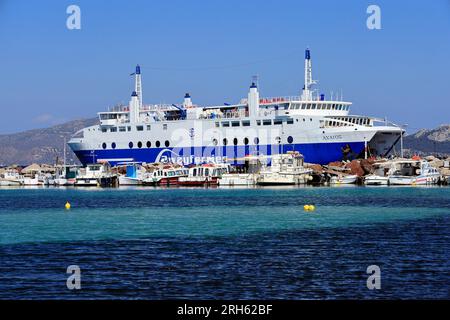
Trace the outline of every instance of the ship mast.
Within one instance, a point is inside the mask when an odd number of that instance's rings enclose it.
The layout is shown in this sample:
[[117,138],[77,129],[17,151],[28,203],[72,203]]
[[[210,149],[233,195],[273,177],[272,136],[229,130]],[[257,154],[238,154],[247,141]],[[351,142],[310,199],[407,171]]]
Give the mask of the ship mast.
[[308,47],[305,51],[305,64],[304,85],[302,95],[302,100],[307,101],[311,101],[312,99],[312,93],[311,89],[312,85],[316,84],[317,82],[318,81],[312,79],[312,66],[311,59],[310,50]]
[[135,91],[138,97],[139,103],[139,109],[141,109],[143,104],[142,95],[142,88],[141,75],[140,66],[138,65],[136,66],[135,77]]
[[129,119],[130,123],[135,123],[139,122],[140,114],[140,112],[142,108],[143,103],[142,102],[142,89],[141,72],[140,67],[141,66],[137,65],[135,71],[136,72],[132,74],[130,74],[135,76],[135,88],[132,94],[131,99],[129,103]]

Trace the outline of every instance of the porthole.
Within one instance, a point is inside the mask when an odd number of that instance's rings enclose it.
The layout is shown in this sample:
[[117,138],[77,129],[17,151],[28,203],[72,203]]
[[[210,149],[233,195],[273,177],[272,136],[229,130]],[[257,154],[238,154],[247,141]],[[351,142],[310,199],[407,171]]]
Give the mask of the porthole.
[[260,138],[256,137],[254,139],[254,144],[258,145],[259,143],[259,139]]
[[114,142],[113,141],[111,145],[112,149],[115,149],[116,147],[116,143]]
[[133,142],[129,142],[129,147],[130,149],[133,148]]
[[233,139],[233,144],[236,145],[238,144],[238,139],[236,138]]
[[102,146],[103,149],[106,149],[107,148],[107,144],[105,143],[103,143]]
[[142,143],[140,140],[137,145],[139,147],[137,148],[142,148]]
[[215,147],[218,143],[218,140],[214,138],[212,141],[213,145],[215,145]]
[[292,136],[288,136],[287,141],[290,145],[291,144],[293,143],[293,137]]
[[151,147],[151,143],[152,142],[148,141],[146,143],[147,148],[150,148]]
[[225,147],[228,143],[228,141],[225,137],[223,140],[223,144]]
[[279,136],[275,138],[276,141],[279,145],[281,142],[281,136],[280,138]]
[[165,147],[169,147],[170,145],[170,143],[167,139],[165,142]]
[[155,145],[157,145],[155,146],[159,148],[160,146],[160,141],[156,141]]
[[249,140],[246,136],[246,138],[244,138],[244,144],[247,145],[249,144]]

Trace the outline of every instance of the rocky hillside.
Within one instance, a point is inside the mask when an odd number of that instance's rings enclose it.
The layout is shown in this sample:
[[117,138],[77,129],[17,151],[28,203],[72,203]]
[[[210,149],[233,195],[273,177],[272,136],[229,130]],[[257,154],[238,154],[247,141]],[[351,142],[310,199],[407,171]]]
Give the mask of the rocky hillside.
[[432,153],[435,154],[450,155],[450,124],[446,124],[439,127],[435,129],[423,129],[411,135],[405,136],[404,141],[404,147],[414,153],[424,154],[428,154]]
[[[63,156],[64,137],[68,141],[71,135],[83,128],[97,123],[97,118],[92,119],[76,120],[48,128],[31,130],[12,134],[0,135],[0,165],[5,165],[16,164],[25,165],[33,163],[45,163],[52,164],[56,162],[57,156],[62,162]],[[67,147],[67,160],[69,164],[77,161],[75,155]]]

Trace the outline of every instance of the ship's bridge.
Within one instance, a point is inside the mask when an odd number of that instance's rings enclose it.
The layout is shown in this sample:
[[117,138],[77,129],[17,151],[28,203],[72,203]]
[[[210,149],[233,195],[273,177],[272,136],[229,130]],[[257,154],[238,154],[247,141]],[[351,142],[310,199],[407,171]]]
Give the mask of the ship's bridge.
[[[288,96],[284,97],[278,97],[260,98],[260,108],[267,109],[273,108],[288,111],[288,113],[293,115],[297,114],[306,115],[321,115],[325,116],[329,115],[338,116],[344,116],[348,115],[352,103],[336,100],[319,100],[321,99],[305,101],[300,96]],[[243,99],[239,102],[242,104],[247,104],[247,99]]]

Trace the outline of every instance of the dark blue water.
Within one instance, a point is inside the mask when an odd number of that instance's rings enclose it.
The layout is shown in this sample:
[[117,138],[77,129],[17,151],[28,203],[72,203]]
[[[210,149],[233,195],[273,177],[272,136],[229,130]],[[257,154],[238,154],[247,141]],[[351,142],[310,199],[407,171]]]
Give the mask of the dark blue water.
[[[0,298],[53,299],[93,298],[98,299],[258,299],[413,298],[417,299],[450,298],[450,188],[282,188],[278,189],[136,189],[118,190],[24,189],[0,190]],[[73,264],[81,266],[82,290],[71,291],[66,288],[66,267]],[[366,268],[375,264],[381,268],[381,290],[368,290]],[[312,213],[303,212],[305,203],[314,203],[318,209]],[[66,211],[63,207],[67,199],[72,202],[72,210]]]

